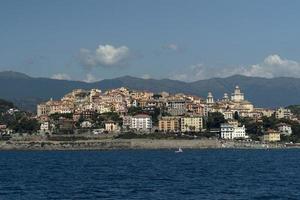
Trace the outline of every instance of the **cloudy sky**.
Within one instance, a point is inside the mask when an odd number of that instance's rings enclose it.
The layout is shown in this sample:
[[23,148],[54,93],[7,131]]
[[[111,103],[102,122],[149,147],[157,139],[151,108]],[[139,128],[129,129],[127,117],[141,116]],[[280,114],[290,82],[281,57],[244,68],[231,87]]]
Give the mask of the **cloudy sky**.
[[249,1],[231,0],[226,1],[208,0],[204,1],[198,0],[130,0],[126,1],[112,0],[28,0],[24,1],[16,0],[0,0],[0,71],[9,70],[23,72],[35,77],[50,77],[58,79],[80,80],[89,82],[128,75],[144,78],[168,78],[186,81],[191,81],[216,77],[224,77],[236,74],[265,77],[269,78],[283,76],[300,77],[300,28],[299,24],[300,14],[299,10],[300,1],[256,0]]

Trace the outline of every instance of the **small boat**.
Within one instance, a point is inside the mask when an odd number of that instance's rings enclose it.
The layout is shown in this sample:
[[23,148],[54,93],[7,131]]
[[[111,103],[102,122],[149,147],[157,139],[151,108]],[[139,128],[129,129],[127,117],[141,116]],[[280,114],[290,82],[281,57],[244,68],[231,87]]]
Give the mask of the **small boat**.
[[179,149],[174,152],[176,153],[182,153],[183,151],[180,147]]

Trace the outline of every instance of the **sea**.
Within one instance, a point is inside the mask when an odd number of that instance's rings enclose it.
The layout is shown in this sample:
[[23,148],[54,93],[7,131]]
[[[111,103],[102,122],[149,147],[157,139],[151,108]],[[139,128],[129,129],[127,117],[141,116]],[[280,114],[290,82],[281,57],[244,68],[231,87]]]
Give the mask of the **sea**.
[[13,200],[20,199],[28,200],[37,199],[109,199],[114,200],[135,199],[152,200],[161,199],[174,200],[193,199],[197,200],[210,199],[230,200],[235,199],[300,199],[300,149],[277,149],[257,150],[219,149],[189,150],[183,149],[183,153],[176,153],[172,150],[120,150],[98,151],[0,151],[0,200],[9,199]]

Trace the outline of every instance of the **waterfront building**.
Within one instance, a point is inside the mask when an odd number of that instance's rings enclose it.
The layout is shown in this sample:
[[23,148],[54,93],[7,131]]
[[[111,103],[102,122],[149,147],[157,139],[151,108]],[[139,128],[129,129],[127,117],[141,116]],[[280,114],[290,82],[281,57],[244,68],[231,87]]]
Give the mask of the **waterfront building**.
[[243,139],[247,138],[245,126],[240,127],[235,123],[224,123],[222,124],[221,125],[221,138],[224,139],[231,139],[229,140],[241,138]]
[[124,129],[128,129],[132,126],[131,125],[132,116],[123,116],[123,122],[122,126]]
[[200,132],[202,130],[203,126],[203,122],[202,117],[196,116],[189,116],[185,117],[181,117],[181,131],[184,132]]
[[93,124],[89,121],[87,120],[82,122],[81,121],[80,127],[83,128],[91,128]]
[[139,130],[145,130],[143,131],[149,130],[147,131],[151,130],[152,126],[152,121],[151,116],[144,114],[140,114],[133,116],[131,119],[131,124],[130,129]]
[[180,131],[180,118],[178,117],[171,117],[167,116],[169,117],[162,117],[159,121],[159,131],[168,132],[176,132]]
[[40,133],[51,133],[54,127],[55,126],[48,121],[44,121],[46,122],[42,122],[40,126]]
[[264,134],[263,139],[263,141],[268,142],[276,142],[280,141],[280,132],[277,131],[272,129],[270,129]]
[[292,129],[290,125],[284,123],[280,123],[278,126],[278,131],[279,129],[280,134],[284,135],[289,136],[292,134]]
[[105,123],[105,131],[112,132],[116,132],[120,130],[119,127],[118,123],[112,121],[108,121],[106,122]]

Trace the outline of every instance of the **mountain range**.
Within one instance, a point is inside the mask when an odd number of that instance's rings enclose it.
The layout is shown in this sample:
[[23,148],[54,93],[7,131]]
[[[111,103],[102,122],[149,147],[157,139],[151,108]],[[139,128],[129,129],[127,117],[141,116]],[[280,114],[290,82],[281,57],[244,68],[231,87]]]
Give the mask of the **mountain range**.
[[189,83],[175,80],[165,79],[145,79],[127,76],[111,79],[106,79],[98,82],[88,83],[79,81],[59,80],[47,78],[35,78],[22,73],[10,71],[0,72],[0,98],[12,101],[21,108],[28,110],[34,111],[37,103],[50,99],[50,98],[59,99],[65,94],[77,88],[85,89],[98,88],[104,90],[125,86],[131,89],[152,91],[156,93],[164,91],[172,93],[183,93],[197,95],[205,98],[210,90],[216,99],[222,98],[225,92],[229,94],[233,92],[235,85],[239,85],[241,89],[245,94],[245,98],[251,102],[257,107],[268,107],[268,108],[291,105],[300,103],[300,78],[281,77],[277,78],[267,78],[249,77],[240,75],[236,75],[225,78],[213,78],[205,80],[201,80]]

